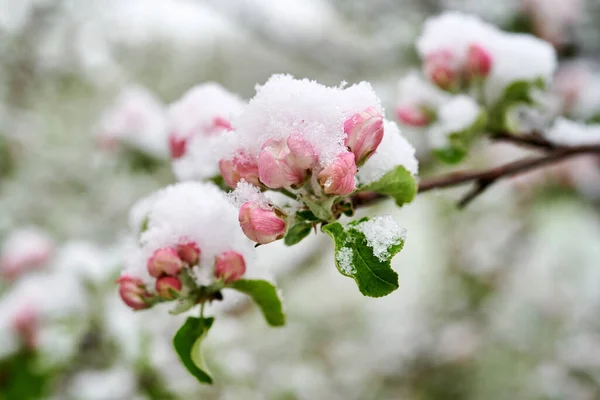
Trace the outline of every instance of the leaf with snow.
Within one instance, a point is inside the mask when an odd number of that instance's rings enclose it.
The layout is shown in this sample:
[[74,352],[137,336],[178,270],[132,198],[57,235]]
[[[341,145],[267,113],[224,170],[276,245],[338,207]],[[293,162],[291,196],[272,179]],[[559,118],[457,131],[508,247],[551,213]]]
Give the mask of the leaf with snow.
[[263,280],[249,280],[241,279],[234,282],[227,287],[234,289],[251,297],[254,302],[258,305],[266,320],[269,325],[277,327],[285,325],[285,315],[283,311],[283,306],[276,289],[274,285],[267,281]]
[[355,280],[360,291],[363,295],[371,297],[382,297],[396,290],[399,286],[397,273],[391,267],[391,259],[402,249],[405,238],[405,231],[389,216],[370,219],[366,217],[356,221],[351,222],[345,227],[337,221],[323,226],[322,230],[334,240],[335,246],[335,263],[340,273]]
[[395,168],[389,171],[378,180],[361,188],[361,191],[374,192],[392,197],[398,206],[401,206],[406,203],[410,203],[414,198],[417,192],[417,184],[415,179],[409,171],[402,166],[396,166]]
[[201,318],[189,317],[177,332],[173,340],[174,347],[187,370],[202,383],[212,384],[212,379],[203,364],[200,354],[200,346],[201,342],[214,322],[214,318]]

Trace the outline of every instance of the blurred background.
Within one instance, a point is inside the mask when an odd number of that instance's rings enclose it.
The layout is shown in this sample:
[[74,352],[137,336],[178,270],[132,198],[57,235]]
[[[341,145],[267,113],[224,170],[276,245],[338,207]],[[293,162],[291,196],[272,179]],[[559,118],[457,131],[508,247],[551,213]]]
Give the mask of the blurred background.
[[[600,168],[597,158],[580,158],[494,186],[466,209],[458,212],[454,204],[466,188],[424,194],[400,210],[385,202],[375,211],[392,214],[409,231],[406,246],[392,263],[400,276],[400,289],[383,299],[362,298],[353,281],[340,276],[334,267],[332,246],[325,235],[315,236],[290,250],[278,243],[258,248],[262,265],[275,275],[281,286],[290,320],[285,328],[269,329],[255,309],[239,303],[213,310],[220,315],[205,343],[205,356],[217,383],[211,387],[198,385],[181,366],[169,343],[182,318],[169,316],[163,307],[134,314],[120,302],[115,284],[125,249],[128,212],[134,201],[174,181],[166,147],[157,149],[135,135],[165,135],[159,113],[199,82],[215,81],[246,99],[273,73],[287,73],[332,85],[370,80],[393,119],[398,79],[419,66],[414,43],[426,18],[449,9],[474,13],[506,30],[530,32],[552,43],[560,54],[563,86],[554,88],[557,96],[571,95],[576,80],[583,117],[591,121],[600,114],[600,23],[600,0],[282,0],[0,0],[0,361],[0,399],[126,400],[131,399],[272,399],[277,400],[368,399],[600,399]],[[461,168],[484,168],[522,156],[526,152],[506,145],[482,143]],[[422,177],[445,172],[428,154],[421,131],[402,130],[419,152]]]

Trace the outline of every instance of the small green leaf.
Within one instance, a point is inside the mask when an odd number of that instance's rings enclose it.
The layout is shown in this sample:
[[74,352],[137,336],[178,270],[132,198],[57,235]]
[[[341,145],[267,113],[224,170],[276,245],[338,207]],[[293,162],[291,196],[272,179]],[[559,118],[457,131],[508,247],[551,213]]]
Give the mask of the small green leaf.
[[321,221],[316,217],[312,211],[308,210],[301,210],[296,212],[296,218],[300,221],[307,221],[314,222]]
[[533,106],[535,105],[535,100],[533,96],[534,89],[544,89],[545,83],[541,77],[532,81],[527,81],[523,80],[514,82],[507,86],[504,90],[501,98],[490,108],[489,127],[492,132],[506,130],[510,127],[507,125],[507,114],[509,110],[518,104]]
[[380,194],[387,195],[395,199],[396,204],[399,206],[412,201],[417,192],[417,183],[413,176],[402,166],[396,166],[395,168],[389,171],[377,181],[363,187],[361,191],[375,192]]
[[250,296],[259,307],[269,325],[274,326],[283,326],[285,323],[285,315],[283,311],[283,307],[275,286],[269,282],[264,280],[250,280],[240,279],[229,285],[229,287]]
[[381,259],[374,254],[373,248],[369,246],[365,235],[357,229],[357,225],[369,219],[364,217],[363,219],[349,223],[346,229],[338,222],[331,223],[323,226],[322,230],[334,240],[335,246],[335,262],[338,269],[343,275],[353,278],[356,282],[361,293],[366,296],[373,297],[382,297],[396,290],[399,286],[397,273],[391,267],[391,258],[401,250],[404,244],[403,240],[399,239],[387,248],[386,256]]
[[291,246],[296,244],[309,235],[313,225],[309,222],[298,222],[291,227],[288,231],[285,237],[284,242],[287,246]]
[[199,382],[211,384],[212,380],[211,376],[205,371],[200,355],[200,343],[214,322],[214,318],[201,318],[189,317],[177,332],[173,340],[173,344],[180,358],[184,365],[191,374],[197,378]]

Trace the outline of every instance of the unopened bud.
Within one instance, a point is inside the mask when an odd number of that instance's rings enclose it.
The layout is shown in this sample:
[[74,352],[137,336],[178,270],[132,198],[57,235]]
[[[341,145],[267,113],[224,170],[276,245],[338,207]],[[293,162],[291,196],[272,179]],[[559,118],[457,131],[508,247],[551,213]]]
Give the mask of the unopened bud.
[[233,282],[241,278],[244,274],[246,270],[246,265],[243,257],[241,254],[234,251],[226,251],[215,257],[215,276],[227,283]]
[[409,126],[416,127],[423,127],[429,125],[432,121],[431,117],[423,108],[416,106],[409,105],[411,106],[401,106],[396,109],[396,114],[399,121],[404,124]]
[[234,189],[238,182],[243,179],[247,182],[256,185],[260,185],[258,165],[254,158],[244,153],[239,153],[231,160],[221,160],[219,163],[219,168],[222,176],[226,184]]
[[286,222],[278,216],[275,210],[263,208],[258,204],[249,200],[241,206],[238,217],[242,229],[245,235],[254,242],[262,244],[266,244],[282,238],[286,231]]
[[157,279],[155,284],[155,288],[158,295],[160,297],[163,299],[171,300],[178,297],[181,291],[182,287],[182,283],[178,278],[171,276],[164,276]]
[[141,279],[125,275],[123,275],[116,281],[120,284],[119,294],[126,305],[135,310],[139,310],[148,308],[152,305],[151,303],[153,296],[147,291],[145,286]]
[[355,114],[344,123],[344,131],[346,134],[345,144],[355,156],[355,164],[362,165],[376,150],[383,138],[384,131],[383,124],[383,116],[375,109],[370,107],[359,113]]
[[185,262],[191,266],[198,264],[201,251],[197,244],[193,242],[189,242],[177,245],[177,253],[181,260]]
[[147,267],[149,274],[154,277],[159,277],[163,275],[170,275],[174,276],[180,273],[183,266],[183,262],[175,249],[169,247],[157,249],[148,260]]
[[487,51],[484,47],[477,44],[473,44],[469,46],[467,53],[466,70],[468,77],[476,76],[483,77],[487,77],[492,69],[493,59],[489,51]]
[[[316,156],[311,145],[300,137],[290,137],[287,141],[271,139],[265,142],[259,155],[258,162],[259,175],[260,181],[268,187],[274,189],[294,186],[306,181],[308,169],[316,164]],[[289,147],[288,143],[292,144],[292,148]]]
[[426,76],[434,83],[441,88],[447,90],[454,86],[457,82],[458,77],[455,57],[453,53],[447,50],[441,50],[426,56],[424,66]]
[[344,196],[354,192],[356,185],[355,176],[357,172],[357,168],[354,159],[354,154],[350,152],[340,154],[334,162],[328,165],[319,173],[318,178],[319,182],[323,188],[324,192],[328,194]]
[[169,145],[171,157],[174,159],[177,159],[181,157],[185,154],[187,146],[187,139],[178,136],[174,133],[169,134]]

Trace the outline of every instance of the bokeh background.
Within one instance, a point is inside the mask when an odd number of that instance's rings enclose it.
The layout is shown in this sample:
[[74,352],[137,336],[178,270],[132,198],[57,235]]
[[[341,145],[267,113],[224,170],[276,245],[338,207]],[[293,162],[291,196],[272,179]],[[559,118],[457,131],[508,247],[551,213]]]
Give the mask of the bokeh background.
[[[32,398],[82,400],[177,399],[369,400],[374,399],[549,399],[590,400],[600,398],[600,165],[597,159],[583,157],[494,186],[462,212],[454,206],[466,187],[424,194],[400,210],[389,203],[377,204],[378,213],[390,213],[409,231],[406,246],[392,263],[400,276],[400,289],[383,299],[362,298],[353,282],[335,271],[331,241],[324,235],[314,236],[291,250],[277,243],[259,248],[261,264],[277,276],[290,320],[285,328],[268,328],[254,307],[239,302],[212,311],[219,316],[205,344],[206,361],[217,382],[211,387],[198,385],[181,366],[169,343],[182,318],[169,316],[164,308],[134,313],[119,302],[115,282],[125,250],[128,212],[134,201],[174,181],[169,161],[160,151],[151,151],[110,132],[160,130],[152,121],[126,120],[127,109],[160,110],[199,82],[215,81],[246,99],[273,73],[287,73],[329,84],[370,80],[393,119],[397,80],[419,64],[413,44],[426,18],[449,9],[473,13],[507,30],[531,32],[555,44],[563,66],[584,65],[592,72],[600,58],[600,0],[55,0],[0,0],[0,258],[0,263],[25,253],[35,270],[16,277],[7,272],[0,282],[0,399],[12,400]],[[485,168],[527,154],[508,145],[482,143],[461,168]],[[447,171],[429,156],[421,131],[402,130],[419,152],[422,177]],[[600,116],[600,91],[590,86],[588,105]],[[34,344],[18,342],[15,335],[35,326]]]

